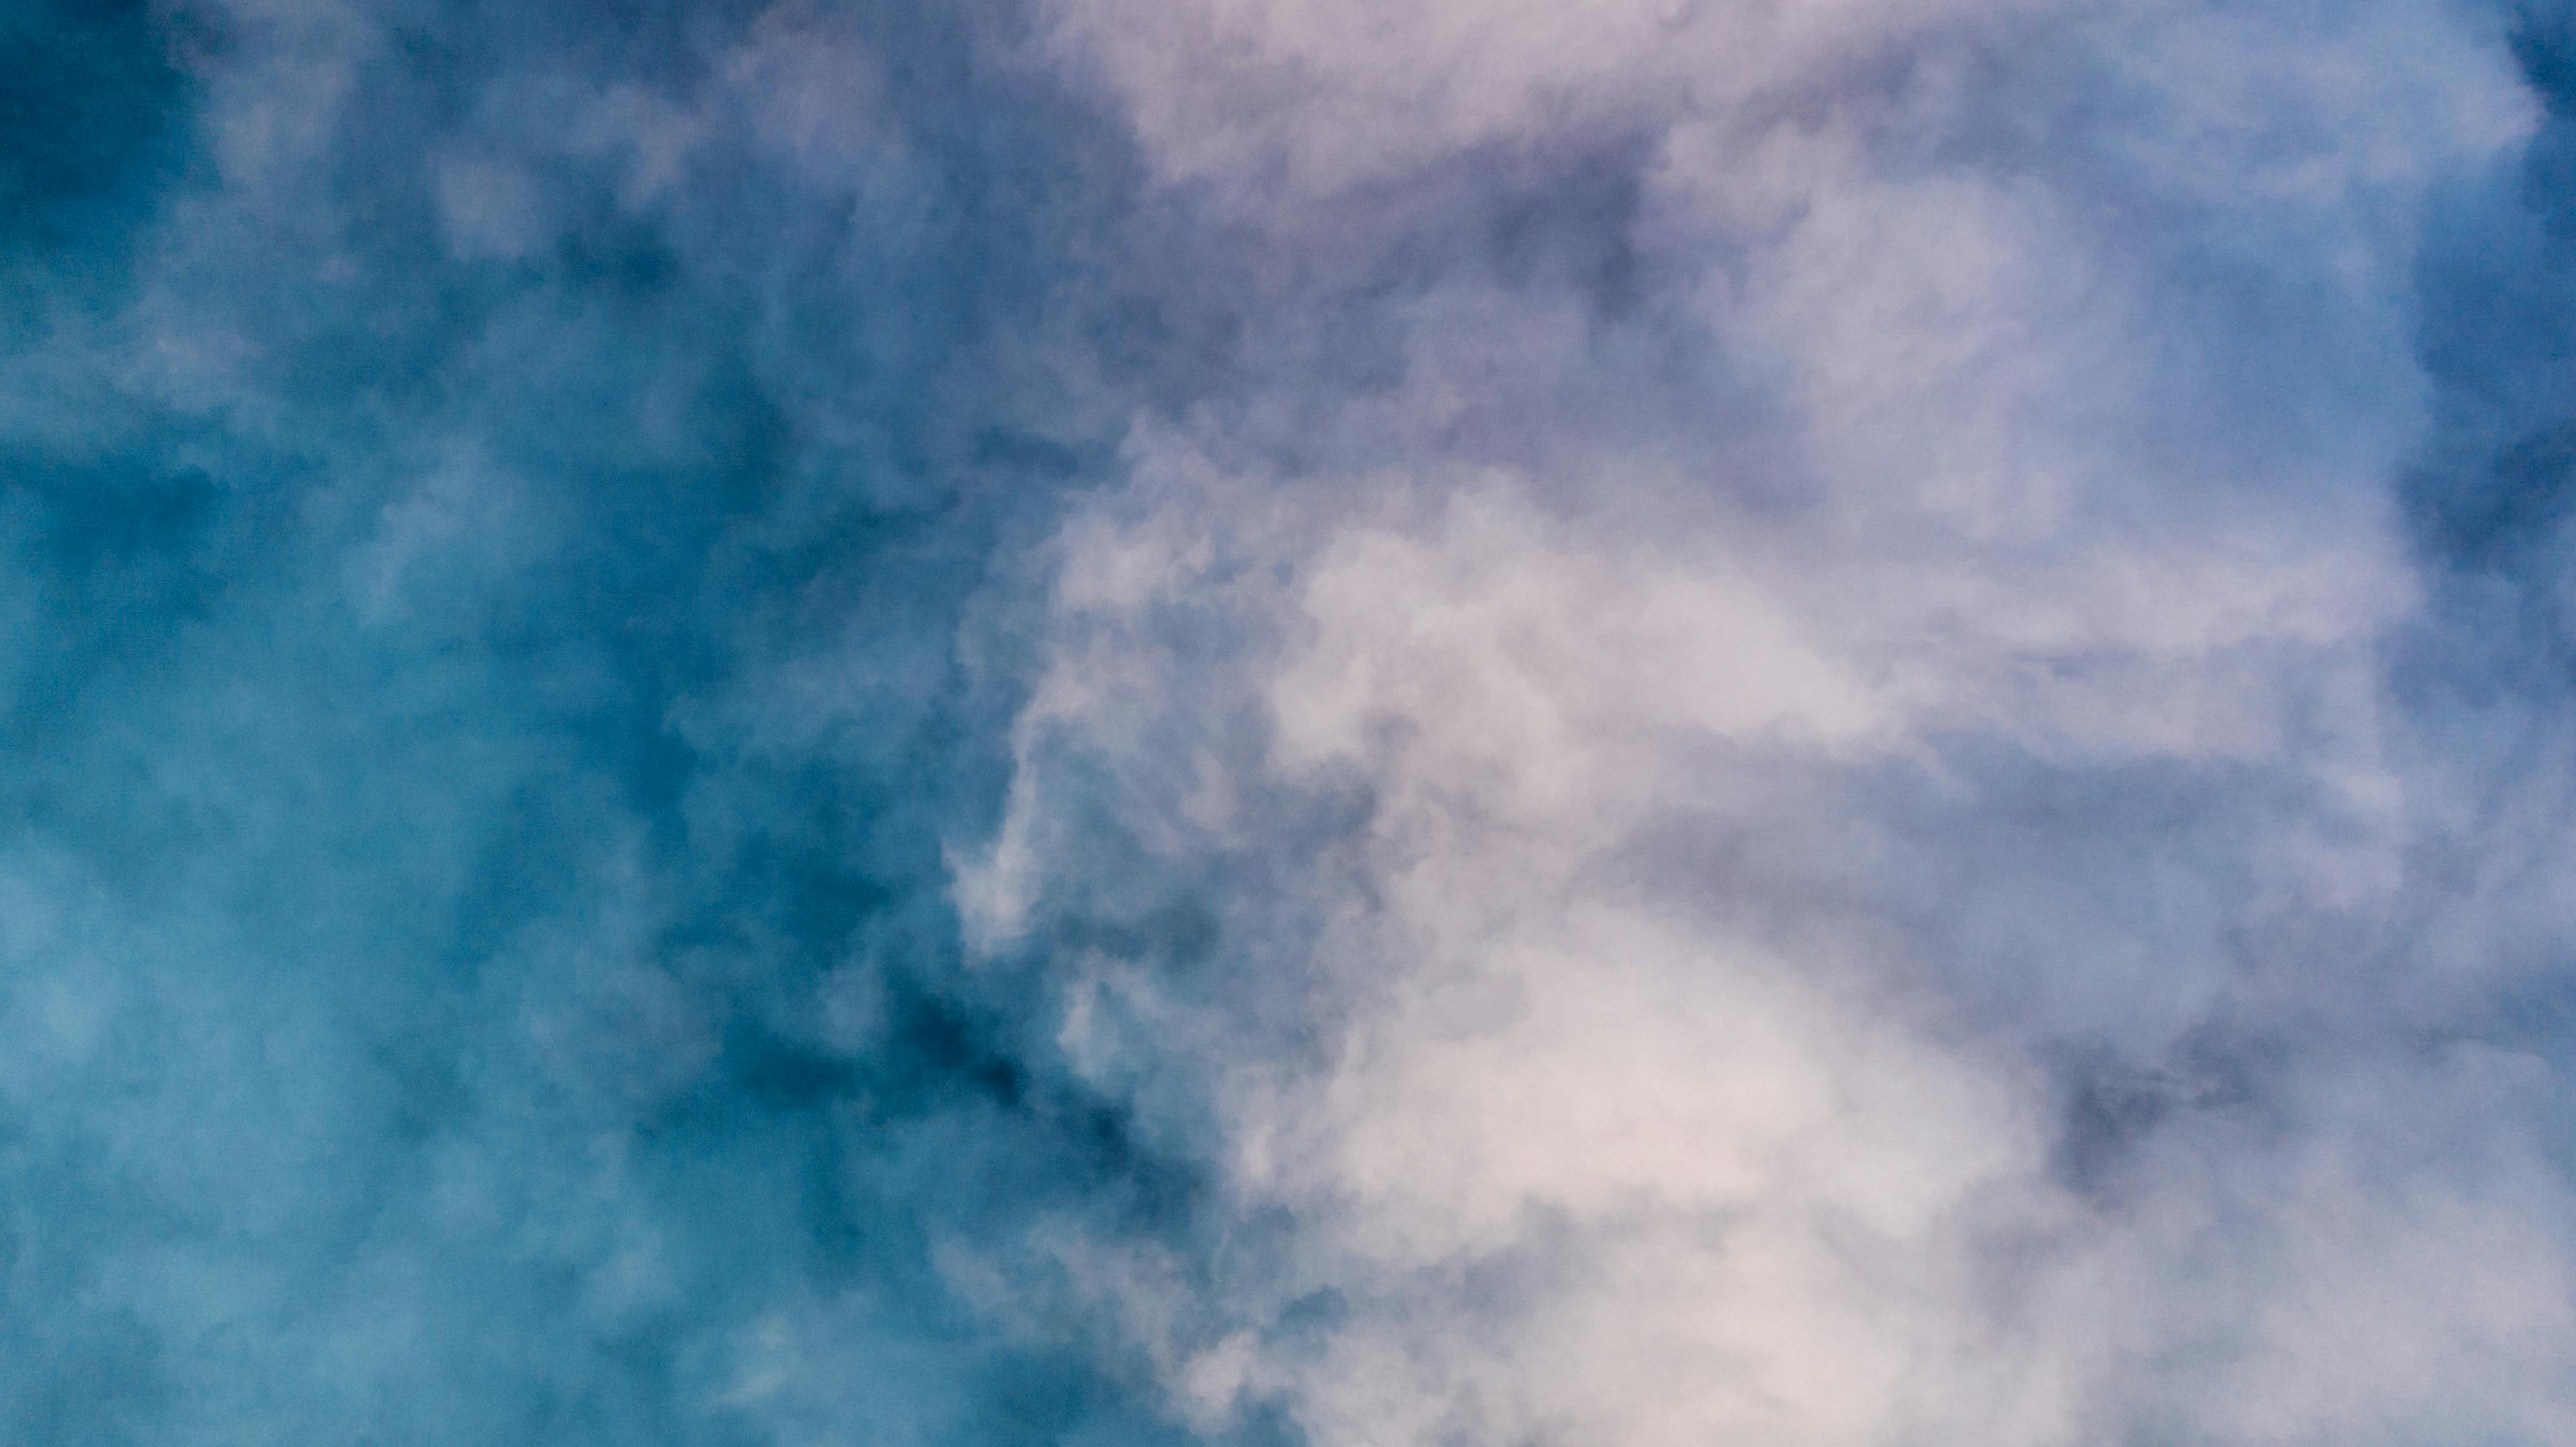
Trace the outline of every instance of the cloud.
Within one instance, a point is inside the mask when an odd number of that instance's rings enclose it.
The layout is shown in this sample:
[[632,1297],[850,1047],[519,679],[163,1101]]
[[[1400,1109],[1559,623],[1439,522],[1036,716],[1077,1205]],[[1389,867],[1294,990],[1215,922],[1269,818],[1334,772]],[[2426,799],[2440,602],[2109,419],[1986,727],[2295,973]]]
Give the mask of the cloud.
[[0,33],[33,88],[0,125],[80,144],[0,146],[0,1254],[0,1423],[29,1441],[1487,1444],[2561,1441],[2570,1431],[2563,906],[2566,24],[2445,4],[1519,4],[1055,0],[942,14],[798,0],[603,11],[350,0],[34,8]]
[[972,1331],[928,1263],[932,1235],[983,1238],[1020,1197],[1060,1204],[1129,1191],[1115,1125],[1016,1065],[1009,1002],[960,972],[940,848],[994,786],[969,742],[1002,722],[958,665],[954,633],[1015,510],[1045,508],[1087,423],[1055,399],[987,385],[1086,292],[1035,281],[1087,220],[989,226],[974,210],[1083,142],[1030,125],[978,130],[995,97],[960,87],[963,31],[878,17],[713,6],[635,23],[481,6],[40,7],[5,23],[15,71],[64,81],[6,119],[31,158],[69,130],[101,148],[81,175],[13,171],[0,600],[5,793],[0,1233],[11,1298],[0,1424],[29,1442],[779,1441],[864,1430],[890,1441],[1154,1433],[1081,1351]]
[[[1218,1229],[1266,1241],[1175,1318],[1167,1289],[1093,1276],[1098,1309],[1130,1324],[1180,1415],[1279,1412],[1311,1442],[2401,1440],[2470,1420],[2500,1440],[2550,1440],[2567,1405],[2540,1365],[2566,1345],[2553,1288],[2568,1201],[2543,1136],[2472,1101],[2538,1061],[2499,1041],[2417,921],[2450,911],[2429,858],[2497,847],[2450,833],[2449,733],[2387,671],[2443,602],[2389,493],[2450,385],[2418,355],[2424,251],[2450,167],[2507,164],[2532,121],[2495,34],[2426,7],[2212,17],[2168,9],[1709,7],[1670,16],[1540,8],[1515,17],[1060,4],[1057,41],[1127,108],[1157,178],[1239,230],[1260,377],[1132,432],[1125,488],[1085,503],[1058,534],[1055,613],[998,848],[968,867],[960,895],[987,948],[1102,931],[1191,899],[1216,943],[1176,958],[1146,942],[1087,956],[1065,1035],[1075,1066],[1222,1163]],[[2436,1160],[2392,1142],[2472,1141]]]

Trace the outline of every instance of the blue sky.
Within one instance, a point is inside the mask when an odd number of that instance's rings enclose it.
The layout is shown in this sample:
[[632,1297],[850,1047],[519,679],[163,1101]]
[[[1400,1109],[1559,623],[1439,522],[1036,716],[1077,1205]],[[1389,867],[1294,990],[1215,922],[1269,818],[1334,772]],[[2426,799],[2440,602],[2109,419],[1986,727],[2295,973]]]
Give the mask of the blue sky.
[[1131,1444],[1356,1447],[2548,1444],[2576,1439],[2576,1211],[2570,476],[2576,473],[2576,13],[2556,4],[1935,0],[1043,0],[939,9],[802,0],[538,7],[408,0],[16,0],[0,25],[0,1436],[59,1444]]

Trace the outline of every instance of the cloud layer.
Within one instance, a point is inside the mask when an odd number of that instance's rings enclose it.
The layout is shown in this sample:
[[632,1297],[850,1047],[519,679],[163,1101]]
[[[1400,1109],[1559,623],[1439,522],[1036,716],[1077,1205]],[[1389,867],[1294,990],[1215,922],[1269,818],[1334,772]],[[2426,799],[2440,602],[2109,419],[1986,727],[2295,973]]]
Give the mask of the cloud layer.
[[0,265],[0,750],[0,1422],[25,1441],[1448,1444],[2556,1443],[2576,1433],[2576,1184],[2568,1174],[2565,481],[2576,22],[2550,6],[2171,4],[1043,0],[942,12],[795,1],[553,10],[421,0],[232,0],[206,6],[41,4],[1,24]]

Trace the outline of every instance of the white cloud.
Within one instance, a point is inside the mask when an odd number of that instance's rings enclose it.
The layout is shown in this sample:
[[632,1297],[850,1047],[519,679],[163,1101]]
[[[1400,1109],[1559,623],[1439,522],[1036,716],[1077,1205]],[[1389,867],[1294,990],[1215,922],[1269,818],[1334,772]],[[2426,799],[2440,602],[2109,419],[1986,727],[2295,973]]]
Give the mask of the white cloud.
[[[2553,1440],[2564,1395],[2530,1368],[2570,1335],[2552,1294],[2490,1264],[2517,1255],[2562,1273],[2564,1191],[2508,1161],[2492,1199],[2417,1161],[2355,1162],[2342,1143],[2408,1121],[2480,1126],[2464,1095],[2427,1105],[2278,1067],[2297,1108],[2269,1137],[2248,1123],[2280,1103],[2186,1081],[2136,1123],[2068,1123],[2067,1051],[2168,1082],[2228,1030],[2296,1036],[2336,946],[2397,913],[2422,806],[2383,717],[2379,650],[2417,595],[2384,495],[2423,410],[2404,288],[2423,188],[2520,133],[2501,59],[2436,7],[2389,3],[2330,18],[2286,6],[2222,23],[2180,7],[1772,5],[1427,7],[1061,0],[1056,38],[1106,77],[1154,170],[1246,229],[1246,335],[1299,358],[1313,308],[1355,308],[1394,360],[1360,382],[1284,366],[1252,395],[1136,427],[1126,486],[1091,502],[1057,536],[1055,608],[1000,840],[960,880],[987,947],[1055,912],[1115,916],[1164,884],[1208,897],[1228,932],[1187,979],[1107,949],[1087,959],[1061,1042],[1078,1071],[1178,1132],[1209,1131],[1230,1223],[1291,1223],[1273,1269],[1088,1287],[1141,1340],[1183,1419],[1266,1401],[1327,1447],[1446,1442],[2070,1443],[2146,1431],[2268,1442],[2375,1441],[2456,1404],[2500,1433]],[[1632,273],[1621,301],[1575,270],[1518,272],[1484,243],[1553,165],[1563,186],[1639,135],[1631,212],[1569,216]],[[1461,212],[1430,233],[1397,200],[1412,186]],[[2129,1163],[2111,1186],[2066,1165],[2079,1146]]]

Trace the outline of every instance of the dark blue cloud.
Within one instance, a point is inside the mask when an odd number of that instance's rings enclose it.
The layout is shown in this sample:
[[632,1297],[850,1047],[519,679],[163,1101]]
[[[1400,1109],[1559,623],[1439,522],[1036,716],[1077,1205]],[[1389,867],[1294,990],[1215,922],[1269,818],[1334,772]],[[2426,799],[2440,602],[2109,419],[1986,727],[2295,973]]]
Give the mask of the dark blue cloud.
[[[10,401],[0,425],[0,820],[7,1071],[0,1093],[1,1431],[23,1442],[1154,1441],[1132,1391],[1058,1340],[1005,1334],[954,1298],[932,1261],[944,1241],[1001,1243],[1038,1209],[1154,1224],[1173,1197],[1116,1112],[1068,1086],[1013,981],[963,974],[942,852],[995,808],[1011,693],[962,669],[954,640],[1001,544],[1098,464],[1101,419],[1003,387],[1013,348],[1120,325],[1070,257],[1108,244],[1103,131],[977,49],[1008,14],[489,5],[205,9],[59,4],[10,11],[0,114]],[[871,109],[827,111],[817,141],[754,113],[846,79]],[[866,154],[809,166],[796,150],[847,130]],[[643,181],[656,118],[687,134]],[[812,74],[728,79],[751,63],[809,66]]]

